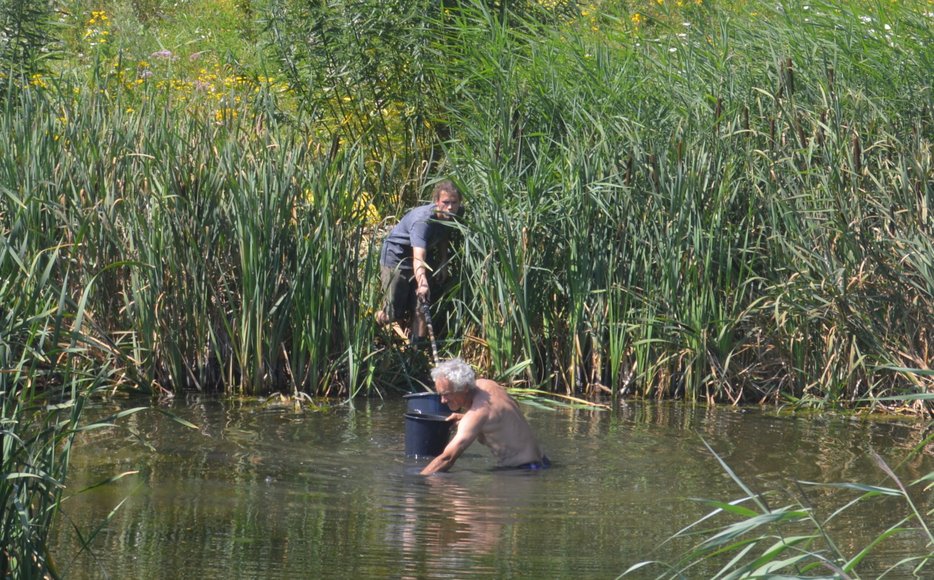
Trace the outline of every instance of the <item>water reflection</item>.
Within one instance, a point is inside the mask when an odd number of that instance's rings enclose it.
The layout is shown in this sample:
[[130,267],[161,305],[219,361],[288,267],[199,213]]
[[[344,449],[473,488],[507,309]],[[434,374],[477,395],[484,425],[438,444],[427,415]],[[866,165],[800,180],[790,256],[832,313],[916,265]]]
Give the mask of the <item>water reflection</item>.
[[[68,490],[82,489],[117,473],[137,470],[138,474],[72,498],[66,504],[53,549],[62,572],[70,578],[163,576],[165,570],[181,570],[200,578],[255,577],[543,577],[552,578],[614,577],[636,561],[673,554],[666,538],[703,515],[709,509],[686,498],[735,499],[742,493],[702,443],[700,435],[748,486],[786,502],[800,493],[795,481],[882,483],[886,478],[873,461],[874,452],[894,467],[919,439],[920,428],[909,424],[793,418],[754,412],[669,405],[627,405],[615,412],[525,410],[529,420],[557,466],[540,472],[496,471],[486,448],[471,448],[449,473],[426,478],[417,474],[424,463],[404,458],[404,404],[400,401],[336,407],[325,413],[297,413],[291,408],[270,409],[197,398],[172,410],[200,428],[193,432],[155,413],[136,415],[118,430],[84,433],[75,454]],[[905,512],[900,505],[880,503],[830,522],[840,546],[852,555]],[[842,503],[839,493],[816,487],[806,492],[817,513],[829,514]],[[884,563],[918,551],[917,537],[886,540]],[[896,468],[906,481],[934,470],[930,456],[920,456]],[[87,536],[100,526],[91,554],[80,549],[74,529]]]
[[412,481],[405,498],[404,521],[402,528],[402,546],[407,553],[420,548],[425,543],[419,540],[429,540],[428,544],[436,548],[434,556],[439,557],[446,553],[478,554],[489,553],[502,545],[503,526],[514,521],[515,514],[524,512],[540,486],[535,479],[540,475],[515,471],[497,471],[484,476],[476,473],[458,474],[443,474]]

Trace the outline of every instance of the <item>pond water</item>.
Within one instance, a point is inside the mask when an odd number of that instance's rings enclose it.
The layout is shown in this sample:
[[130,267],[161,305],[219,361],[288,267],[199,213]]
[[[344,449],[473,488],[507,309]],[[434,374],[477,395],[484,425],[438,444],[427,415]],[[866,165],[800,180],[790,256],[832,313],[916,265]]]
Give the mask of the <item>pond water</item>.
[[[633,564],[648,559],[672,560],[685,545],[664,540],[710,511],[691,497],[729,501],[745,496],[703,444],[705,440],[746,484],[756,491],[775,491],[774,507],[792,504],[801,494],[794,481],[855,482],[893,486],[872,460],[873,451],[895,467],[922,437],[919,424],[831,418],[795,418],[762,411],[647,403],[627,404],[613,411],[523,408],[555,467],[537,472],[493,471],[489,451],[475,443],[449,473],[425,478],[417,474],[425,462],[404,457],[404,401],[357,401],[315,412],[193,396],[166,409],[198,426],[191,430],[152,410],[121,419],[117,429],[84,433],[74,453],[67,492],[73,493],[121,473],[137,472],[67,499],[50,545],[56,566],[68,578],[435,578],[496,577],[561,578],[614,578]],[[828,527],[839,549],[850,556],[908,512],[902,501],[886,499],[845,511]],[[924,539],[916,533],[886,540],[859,571],[871,578],[904,556],[925,553]],[[852,492],[819,488],[805,490],[821,518],[856,496]],[[934,458],[923,454],[894,469],[907,482],[934,470]],[[80,550],[79,535],[91,539],[90,550]],[[920,498],[922,509],[931,510],[931,494]],[[647,570],[632,577],[653,577]]]

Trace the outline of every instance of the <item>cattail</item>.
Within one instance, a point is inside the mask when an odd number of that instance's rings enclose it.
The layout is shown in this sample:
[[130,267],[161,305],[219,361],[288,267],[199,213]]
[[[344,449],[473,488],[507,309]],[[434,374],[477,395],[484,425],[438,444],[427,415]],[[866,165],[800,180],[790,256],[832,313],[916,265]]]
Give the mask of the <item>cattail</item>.
[[826,126],[827,112],[826,108],[821,114],[820,118],[820,122],[817,131],[817,140],[818,144],[822,146],[824,143],[824,127]]
[[658,190],[660,185],[660,181],[658,173],[658,169],[656,156],[653,154],[649,154],[647,158],[651,180],[656,190]]
[[804,128],[804,120],[803,115],[799,113],[797,121],[797,127],[800,147],[805,147],[807,143],[807,135]]
[[860,140],[858,134],[854,132],[852,139],[852,153],[854,170],[856,174],[861,174],[861,145]]
[[794,91],[794,72],[792,63],[792,59],[790,57],[786,59],[785,66],[785,80],[788,87],[788,93],[789,97],[793,95]]
[[333,160],[336,159],[340,146],[340,137],[338,133],[334,133],[329,154],[329,158]]
[[722,98],[717,96],[714,114],[715,118],[714,130],[715,134],[719,132],[722,113]]

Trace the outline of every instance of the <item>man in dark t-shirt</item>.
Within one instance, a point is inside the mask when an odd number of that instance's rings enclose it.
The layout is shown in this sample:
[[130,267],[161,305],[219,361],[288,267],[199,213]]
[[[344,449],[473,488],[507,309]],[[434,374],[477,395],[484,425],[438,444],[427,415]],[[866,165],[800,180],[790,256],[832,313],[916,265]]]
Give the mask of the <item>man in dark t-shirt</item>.
[[437,250],[439,260],[435,268],[446,261],[451,227],[443,222],[452,220],[461,214],[461,194],[453,182],[447,179],[438,183],[433,190],[432,203],[417,207],[409,211],[392,230],[383,242],[380,254],[381,281],[385,296],[384,308],[375,314],[377,322],[382,325],[394,322],[408,321],[410,341],[416,341],[426,335],[426,322],[416,306],[419,300],[426,302],[430,299],[429,278],[433,266],[428,263],[428,250]]

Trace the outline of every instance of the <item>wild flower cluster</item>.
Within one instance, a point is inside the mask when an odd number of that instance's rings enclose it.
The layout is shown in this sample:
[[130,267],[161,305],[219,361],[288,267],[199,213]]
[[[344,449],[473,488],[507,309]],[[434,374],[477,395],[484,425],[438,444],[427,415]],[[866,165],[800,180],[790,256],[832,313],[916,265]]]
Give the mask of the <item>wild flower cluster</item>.
[[83,37],[86,42],[92,47],[107,43],[110,35],[110,30],[111,22],[105,10],[92,11],[90,19],[86,22],[86,28]]
[[[704,0],[649,0],[639,3],[624,3],[617,0],[593,0],[581,4],[580,13],[580,19],[592,32],[599,33],[605,31],[609,33],[617,32],[621,22],[625,26],[625,15],[628,15],[628,28],[621,32],[630,33],[637,33],[647,26],[657,23],[665,23],[676,22],[691,17],[691,11],[704,7]],[[623,20],[616,18],[618,14],[624,15]],[[614,16],[608,19],[608,13]]]
[[[96,57],[87,61],[96,73],[89,74],[92,83],[84,86],[78,85],[73,90],[76,96],[86,91],[99,92],[120,97],[118,107],[125,112],[136,112],[147,100],[156,99],[178,107],[185,107],[192,113],[203,114],[216,123],[225,123],[238,118],[244,105],[250,102],[251,98],[262,91],[280,93],[288,92],[287,85],[272,77],[262,76],[251,77],[235,71],[213,59],[204,51],[178,53],[164,47],[138,59],[128,58],[125,50],[116,50],[117,41],[111,33],[114,29],[112,19],[105,10],[94,10],[85,22],[81,36],[81,56],[92,55]],[[51,73],[35,73],[21,83],[29,90],[51,90]]]

